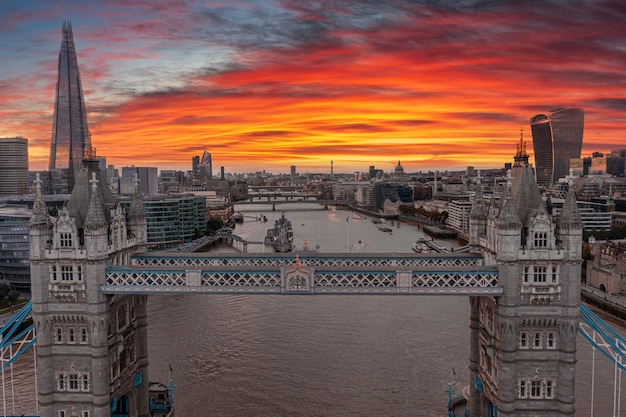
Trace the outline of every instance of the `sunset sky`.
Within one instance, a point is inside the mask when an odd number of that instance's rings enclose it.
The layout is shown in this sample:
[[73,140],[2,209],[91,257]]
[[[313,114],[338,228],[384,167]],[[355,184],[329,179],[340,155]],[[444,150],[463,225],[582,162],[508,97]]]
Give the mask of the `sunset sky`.
[[495,168],[512,161],[522,126],[532,160],[532,139],[528,118],[557,107],[583,107],[586,113],[582,156],[626,147],[626,2],[619,1],[362,0],[308,1],[300,0],[166,1],[154,0],[62,1],[1,0],[0,13],[0,137],[22,136],[29,139],[30,170],[47,170],[61,29],[64,19],[72,23],[93,145],[109,164],[155,166],[164,169],[191,169],[191,158],[207,150],[212,153],[214,166],[232,173],[257,171],[286,172],[295,164],[299,172],[328,172],[333,159],[335,172],[366,171],[370,165],[390,172],[400,160],[406,172],[466,168]]

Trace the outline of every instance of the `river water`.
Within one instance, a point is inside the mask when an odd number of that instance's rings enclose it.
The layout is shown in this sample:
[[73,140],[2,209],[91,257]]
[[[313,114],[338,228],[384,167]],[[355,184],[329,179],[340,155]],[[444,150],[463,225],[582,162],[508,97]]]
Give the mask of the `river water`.
[[[150,380],[166,381],[170,364],[175,385],[176,413],[177,417],[316,416],[444,416],[448,397],[445,392],[450,382],[457,393],[468,383],[469,302],[467,297],[449,296],[369,296],[179,295],[149,297],[149,326]],[[379,231],[370,219],[354,220],[349,212],[338,210],[293,210],[295,205],[287,205],[286,217],[292,221],[296,246],[303,246],[305,239],[310,246],[320,245],[320,252],[410,252],[412,243],[424,234],[415,226],[403,223],[398,227],[385,224],[393,233]],[[592,355],[590,345],[579,336],[576,395],[577,417],[591,416]],[[261,242],[267,230],[281,214],[270,207],[240,206],[246,217],[234,232],[248,241]],[[595,363],[595,416],[613,416],[613,366],[597,353]],[[14,368],[18,413],[34,414],[32,355],[26,355]],[[271,252],[271,247],[249,243],[248,252]],[[622,415],[626,415],[626,394],[621,393]],[[457,242],[438,240],[445,247],[458,247]],[[253,220],[262,213],[268,218],[267,224]],[[233,248],[221,247],[215,251],[228,253]],[[300,208],[317,207],[308,203]]]

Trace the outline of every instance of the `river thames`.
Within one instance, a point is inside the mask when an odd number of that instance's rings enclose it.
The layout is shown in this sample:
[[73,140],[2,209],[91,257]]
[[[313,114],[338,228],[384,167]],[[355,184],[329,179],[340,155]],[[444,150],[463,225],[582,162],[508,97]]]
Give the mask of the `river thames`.
[[[469,297],[447,296],[319,296],[195,295],[151,297],[149,303],[150,379],[167,380],[168,362],[172,365],[175,384],[177,416],[446,416],[447,388],[450,382],[457,393],[468,383]],[[298,211],[287,205],[286,217],[293,223],[295,246],[320,246],[320,252],[411,252],[411,246],[422,233],[415,225],[385,223],[393,232],[381,232],[370,219],[354,220],[350,212],[339,210]],[[242,206],[236,209],[244,212],[246,222],[236,227],[235,234],[249,241],[259,242],[281,213],[268,207]],[[595,416],[609,416],[613,410],[613,366],[598,354],[595,366]],[[577,375],[577,416],[590,416],[591,376],[591,347],[579,336]],[[250,243],[248,252],[272,252],[272,247]],[[459,247],[455,241],[438,240],[444,247]],[[267,224],[255,220],[261,213],[268,218]],[[309,203],[301,207],[317,207]]]
[[[166,381],[170,364],[175,385],[176,413],[177,417],[336,416],[415,416],[433,417],[446,415],[447,389],[450,382],[457,393],[468,383],[469,299],[463,296],[212,295],[151,295],[148,302],[149,328],[150,380]],[[411,252],[411,246],[422,233],[414,224],[385,224],[392,232],[381,232],[370,219],[354,220],[350,212],[339,210],[294,210],[294,204],[287,206],[286,216],[293,224],[295,245],[301,247],[305,242],[325,253],[362,252]],[[579,335],[576,395],[576,417],[591,416],[591,346]],[[246,221],[236,227],[234,233],[251,242],[261,242],[266,232],[280,215],[280,211],[271,211],[271,207],[240,206]],[[595,356],[595,416],[613,416],[613,390],[614,368],[600,353]],[[35,414],[32,355],[27,355],[14,366],[17,414]],[[272,247],[249,243],[248,252],[272,252]],[[455,241],[437,240],[444,247],[459,247]],[[626,416],[626,397],[622,392],[621,413]],[[261,213],[269,219],[265,224],[255,220]],[[219,247],[218,252],[235,251],[228,247]],[[10,406],[10,388],[7,384],[7,401]],[[320,207],[313,204],[303,204],[302,208]]]

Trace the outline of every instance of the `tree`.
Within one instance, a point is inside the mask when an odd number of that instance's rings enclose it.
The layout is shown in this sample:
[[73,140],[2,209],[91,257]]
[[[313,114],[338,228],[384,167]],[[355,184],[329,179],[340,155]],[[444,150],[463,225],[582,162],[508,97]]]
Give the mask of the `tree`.
[[4,300],[11,290],[11,288],[9,284],[7,283],[0,283],[0,301]]
[[223,221],[221,219],[217,218],[210,218],[207,222],[207,234],[212,235],[214,235],[217,230],[221,229],[224,225]]
[[15,303],[18,299],[20,295],[18,291],[12,290],[7,294],[7,297],[10,303],[10,305],[14,305]]

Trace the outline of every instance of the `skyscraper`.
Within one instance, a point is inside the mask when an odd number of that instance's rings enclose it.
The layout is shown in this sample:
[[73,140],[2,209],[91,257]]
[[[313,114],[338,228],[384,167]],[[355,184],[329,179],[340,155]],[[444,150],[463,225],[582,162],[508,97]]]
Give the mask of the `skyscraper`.
[[56,186],[54,191],[60,193],[70,193],[73,187],[78,174],[83,165],[84,151],[91,146],[86,113],[71,24],[64,21],[62,29],[62,40],[58,62],[58,78],[56,91],[54,117],[50,153],[50,161],[49,168],[51,172],[55,171],[60,172],[61,183]]
[[28,191],[28,140],[19,136],[14,138],[0,138],[0,159],[2,162],[0,165],[0,195],[13,195],[26,194]]
[[208,180],[212,179],[212,160],[211,155],[208,151],[204,151],[198,167],[203,180]]
[[532,133],[537,183],[546,187],[569,174],[569,161],[573,158],[580,158],[582,147],[584,120],[584,113],[582,108],[573,108],[565,109],[561,108],[536,115],[530,119]]

